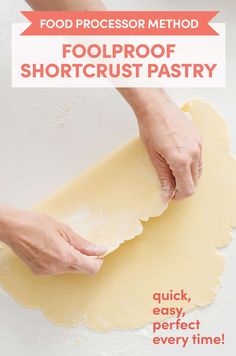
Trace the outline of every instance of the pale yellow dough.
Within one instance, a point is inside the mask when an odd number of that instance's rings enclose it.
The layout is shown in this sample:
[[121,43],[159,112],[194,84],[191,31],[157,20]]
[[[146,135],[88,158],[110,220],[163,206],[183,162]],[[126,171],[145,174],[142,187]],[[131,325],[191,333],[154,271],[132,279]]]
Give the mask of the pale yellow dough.
[[140,139],[136,138],[104,160],[96,165],[45,200],[35,206],[36,210],[46,212],[52,216],[68,224],[79,234],[88,240],[107,248],[107,254],[113,251],[117,248],[126,240],[133,238],[141,233],[143,229],[140,220],[145,221],[151,217],[161,215],[168,205],[162,203],[160,184],[157,174]]
[[[225,260],[216,248],[225,246],[229,242],[231,234],[231,226],[236,226],[236,163],[229,152],[228,139],[224,122],[210,105],[202,101],[194,100],[184,106],[184,111],[188,112],[199,129],[204,139],[204,173],[195,196],[181,202],[171,203],[167,211],[160,217],[151,219],[144,224],[144,231],[140,236],[125,243],[117,250],[105,258],[102,270],[94,277],[72,274],[46,278],[34,276],[12,252],[6,248],[0,253],[0,284],[18,301],[27,306],[40,308],[49,319],[56,323],[66,325],[75,325],[82,322],[92,329],[103,330],[137,328],[153,320],[162,319],[152,315],[153,302],[152,297],[153,292],[184,289],[190,294],[192,301],[185,310],[192,309],[197,306],[204,306],[212,302],[217,291]],[[112,191],[113,184],[117,182],[112,169],[111,174],[102,187]],[[57,200],[44,207],[46,211],[58,213],[57,208],[62,206],[62,202]],[[133,173],[133,181],[125,182],[130,167],[126,167],[124,174],[124,183],[127,193],[136,182]],[[133,209],[136,217],[141,218],[136,212],[136,200],[130,202],[131,226],[133,222]],[[95,176],[91,193],[94,203],[96,194],[100,194]],[[150,173],[144,168],[143,173],[154,178],[154,172],[150,168]],[[148,207],[144,207],[142,218],[148,217]],[[116,206],[111,197],[110,206]],[[170,302],[165,302],[162,306],[169,306]],[[174,306],[181,306],[183,302],[179,302]],[[125,224],[129,225],[126,219]]]

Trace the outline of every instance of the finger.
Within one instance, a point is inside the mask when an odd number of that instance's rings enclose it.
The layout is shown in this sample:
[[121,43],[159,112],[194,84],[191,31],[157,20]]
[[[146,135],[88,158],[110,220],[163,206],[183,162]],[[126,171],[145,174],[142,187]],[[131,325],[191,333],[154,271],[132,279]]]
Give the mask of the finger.
[[175,177],[176,183],[176,191],[174,199],[177,200],[183,199],[189,197],[194,194],[195,190],[194,182],[193,179],[191,169],[189,164],[184,163],[176,166],[175,170],[173,172]]
[[193,162],[191,165],[191,170],[192,178],[194,183],[194,187],[196,188],[198,183],[199,173],[199,168],[198,159],[197,162]]
[[198,165],[198,179],[200,179],[202,175],[203,165],[202,150],[202,146],[200,146],[200,153]]
[[197,187],[199,176],[199,166],[201,157],[201,148],[199,144],[194,150],[192,154],[192,160],[191,167],[190,165],[193,180],[195,188]]
[[103,263],[103,260],[95,258],[96,257],[88,256],[84,255],[79,252],[75,250],[74,250],[69,267],[70,271],[75,271],[81,273],[83,273],[89,275],[95,275],[100,269]]
[[173,197],[175,189],[175,181],[174,177],[170,168],[166,162],[162,157],[158,157],[153,160],[160,180],[162,192],[162,199],[164,203],[168,203],[169,200]]
[[93,243],[88,241],[84,239],[73,231],[69,226],[63,226],[64,230],[67,236],[67,240],[75,249],[88,256],[104,256],[106,252],[106,248],[102,246],[98,246]]

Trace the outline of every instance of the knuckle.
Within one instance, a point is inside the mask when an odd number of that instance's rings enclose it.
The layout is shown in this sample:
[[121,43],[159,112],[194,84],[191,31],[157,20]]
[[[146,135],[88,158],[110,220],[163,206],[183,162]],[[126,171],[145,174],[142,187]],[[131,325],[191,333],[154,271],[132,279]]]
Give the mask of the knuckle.
[[31,267],[31,270],[34,275],[39,276],[45,276],[47,275],[46,271],[42,268],[36,267]]
[[98,272],[100,264],[97,260],[88,260],[82,257],[78,256],[74,257],[72,256],[71,258],[70,265],[78,271],[78,272],[83,273],[89,275],[94,275]]
[[183,194],[185,198],[191,197],[193,194],[194,196],[195,190],[194,188],[189,188],[187,189],[183,192]]
[[50,264],[46,266],[45,265],[42,271],[42,275],[47,276],[59,274],[59,271],[63,269],[58,267],[61,267],[58,265],[52,264],[52,263]]
[[62,223],[61,225],[62,229],[63,229],[69,233],[73,232],[72,231],[72,230],[69,225]]
[[75,270],[79,272],[82,271],[83,267],[83,263],[80,257],[81,256],[76,256],[76,257],[73,255],[69,256],[68,255],[68,260],[67,265],[71,267]]
[[189,158],[187,154],[180,154],[182,155],[178,155],[174,156],[174,160],[177,167],[179,167],[184,168],[188,166],[189,162]]
[[199,146],[201,147],[203,143],[203,137],[200,135],[199,134],[197,141]]
[[55,275],[61,273],[60,271],[62,271],[66,270],[66,265],[63,260],[63,258],[65,259],[64,255],[56,254],[58,255],[50,258],[52,259],[49,260],[39,261],[36,263],[32,264],[28,264],[33,274],[37,276],[46,276]]
[[198,147],[196,146],[197,147],[193,147],[190,152],[191,159],[192,157],[194,160],[198,158],[200,153],[200,151]]
[[92,267],[88,267],[87,270],[88,275],[91,275],[92,276],[96,274],[97,272],[97,268]]
[[49,266],[47,269],[47,271],[45,271],[45,275],[55,275],[59,274],[59,271],[57,267]]
[[93,275],[97,274],[101,267],[102,267],[103,263],[103,261],[101,260],[96,260],[96,264],[95,262],[91,269],[91,274]]
[[98,271],[99,267],[98,266],[98,262],[97,264],[95,260],[94,263],[86,263],[82,262],[80,267],[84,269],[86,274],[91,275],[95,275]]
[[57,258],[56,258],[59,263],[67,264],[68,263],[70,258],[69,257],[68,253],[67,252],[62,250],[63,251],[59,251],[58,254]]

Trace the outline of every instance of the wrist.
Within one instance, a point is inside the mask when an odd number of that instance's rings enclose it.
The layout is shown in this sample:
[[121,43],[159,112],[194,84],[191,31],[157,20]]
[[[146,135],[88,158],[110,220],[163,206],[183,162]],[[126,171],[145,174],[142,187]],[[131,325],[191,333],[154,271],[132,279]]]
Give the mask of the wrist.
[[17,220],[17,216],[19,216],[20,210],[1,205],[0,208],[0,241],[4,243],[9,244],[14,234],[12,233],[14,229],[15,221]]
[[161,110],[170,99],[165,92],[164,89],[158,88],[121,88],[117,90],[119,90],[122,95],[129,104],[133,110],[138,119],[142,119],[149,115],[152,111],[157,109]]

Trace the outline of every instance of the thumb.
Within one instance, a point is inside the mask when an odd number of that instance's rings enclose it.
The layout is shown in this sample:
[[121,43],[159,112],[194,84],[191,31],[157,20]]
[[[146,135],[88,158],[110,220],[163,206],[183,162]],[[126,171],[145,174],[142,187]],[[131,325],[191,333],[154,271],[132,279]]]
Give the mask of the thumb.
[[104,256],[106,253],[106,248],[102,246],[98,246],[91,242],[84,239],[72,230],[69,226],[65,225],[63,225],[63,238],[65,235],[67,242],[77,250],[84,254],[88,256],[98,256],[96,257]]
[[175,179],[170,168],[167,163],[162,157],[158,157],[157,159],[156,157],[154,164],[158,174],[160,180],[162,192],[162,199],[164,203],[168,203],[172,198],[174,194],[175,190]]

